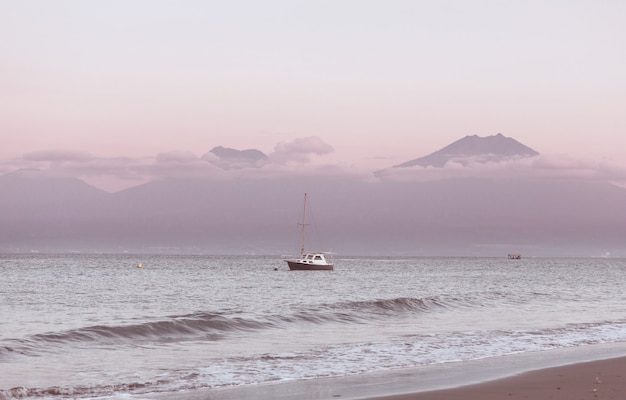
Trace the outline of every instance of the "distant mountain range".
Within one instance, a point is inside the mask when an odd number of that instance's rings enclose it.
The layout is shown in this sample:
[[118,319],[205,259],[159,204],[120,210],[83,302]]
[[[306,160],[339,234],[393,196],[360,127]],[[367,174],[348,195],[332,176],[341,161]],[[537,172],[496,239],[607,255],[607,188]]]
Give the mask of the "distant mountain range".
[[514,139],[498,133],[497,135],[485,137],[480,137],[476,135],[465,137],[431,154],[394,166],[394,168],[400,168],[417,166],[426,167],[435,167],[439,168],[444,167],[447,162],[456,162],[465,166],[470,162],[498,162],[510,159],[532,157],[540,154],[536,151],[520,143]]
[[[569,179],[498,179],[459,178],[424,182],[364,181],[348,176],[275,177],[213,181],[198,179],[170,179],[151,182],[115,193],[99,190],[77,179],[46,177],[39,171],[16,171],[0,176],[0,251],[37,251],[140,252],[234,254],[250,253],[276,255],[292,253],[298,249],[296,234],[303,192],[308,192],[316,235],[319,240],[318,249],[335,251],[340,255],[451,255],[505,256],[510,251],[525,255],[592,256],[610,252],[615,256],[626,256],[626,190],[606,183]],[[455,154],[447,160],[458,159],[458,154],[471,155],[484,154],[483,140],[467,137],[441,151],[441,156]],[[512,150],[488,148],[489,154],[502,157],[532,156],[537,153],[514,141],[497,134],[486,142],[513,143]],[[470,151],[465,145],[481,143],[477,150]],[[220,158],[229,158],[228,154],[216,150]],[[263,160],[254,154],[250,159]]]

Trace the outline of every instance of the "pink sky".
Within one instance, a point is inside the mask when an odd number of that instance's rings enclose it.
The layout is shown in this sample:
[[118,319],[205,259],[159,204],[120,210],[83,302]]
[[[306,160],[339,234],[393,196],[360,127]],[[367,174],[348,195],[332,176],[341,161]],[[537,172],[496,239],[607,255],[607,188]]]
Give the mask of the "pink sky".
[[[503,133],[544,154],[543,165],[585,166],[584,173],[615,174],[622,177],[626,148],[626,30],[624,23],[625,1],[546,1],[538,2],[464,1],[441,2],[423,1],[266,1],[207,2],[203,1],[22,1],[2,1],[0,12],[0,104],[0,174],[22,167],[60,167],[111,190],[158,176],[158,166],[176,164],[202,175],[209,166],[198,161],[203,154],[218,145],[240,149],[254,148],[283,157],[275,168],[283,170],[324,165],[327,170],[372,171],[431,153],[464,136]],[[119,177],[138,179],[119,183]]]

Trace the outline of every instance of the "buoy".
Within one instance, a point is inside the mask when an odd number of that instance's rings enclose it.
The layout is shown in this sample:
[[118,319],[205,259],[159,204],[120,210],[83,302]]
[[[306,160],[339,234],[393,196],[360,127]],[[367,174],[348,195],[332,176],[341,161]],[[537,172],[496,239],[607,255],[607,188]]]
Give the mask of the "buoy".
[[142,263],[137,263],[137,268],[142,268]]

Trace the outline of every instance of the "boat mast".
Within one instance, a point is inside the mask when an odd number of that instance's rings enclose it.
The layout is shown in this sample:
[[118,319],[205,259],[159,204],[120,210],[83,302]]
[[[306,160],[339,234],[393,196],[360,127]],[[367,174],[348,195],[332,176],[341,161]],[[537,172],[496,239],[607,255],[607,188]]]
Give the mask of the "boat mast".
[[305,191],[304,196],[304,202],[302,219],[301,228],[301,255],[304,255],[305,249],[305,233],[306,219],[305,221],[306,215],[306,210],[307,194]]

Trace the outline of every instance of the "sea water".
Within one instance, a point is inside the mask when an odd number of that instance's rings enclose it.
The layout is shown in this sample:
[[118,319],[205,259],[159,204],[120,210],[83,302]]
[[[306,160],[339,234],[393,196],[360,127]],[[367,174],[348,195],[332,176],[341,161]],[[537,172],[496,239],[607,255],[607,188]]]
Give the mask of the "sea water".
[[290,271],[280,257],[136,255],[82,255],[0,254],[0,399],[112,398],[137,399],[155,395],[173,399],[180,393],[209,393],[229,388],[244,390],[266,385],[357,376],[413,368],[433,368],[519,354],[540,354],[548,350],[582,348],[599,344],[621,346],[626,342],[626,259],[527,258],[519,260],[492,258],[335,258],[335,271]]

